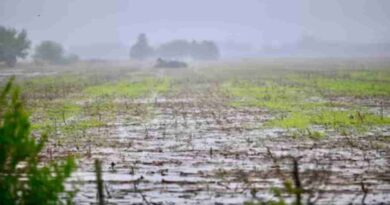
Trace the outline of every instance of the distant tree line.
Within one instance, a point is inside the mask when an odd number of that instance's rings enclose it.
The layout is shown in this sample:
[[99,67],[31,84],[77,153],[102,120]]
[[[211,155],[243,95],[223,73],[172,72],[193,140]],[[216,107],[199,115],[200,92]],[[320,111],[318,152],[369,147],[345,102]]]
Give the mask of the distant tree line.
[[[6,65],[10,67],[14,67],[18,59],[24,59],[28,55],[28,51],[31,45],[31,41],[27,37],[27,32],[24,30],[18,31],[13,28],[7,28],[3,26],[0,26],[0,62],[5,62]],[[79,60],[78,56],[74,54],[65,55],[65,51],[61,44],[51,41],[44,41],[35,47],[35,51],[33,56],[32,56],[35,62],[43,63],[56,64],[67,64],[75,62]]]
[[[200,41],[174,40],[163,44],[156,48],[150,47],[146,34],[139,34],[137,41],[130,49],[130,58],[141,60],[154,57],[155,58],[182,59],[207,60],[215,60],[219,58],[220,54],[218,47],[213,41]],[[31,41],[27,37],[27,32],[24,30],[18,31],[13,28],[7,28],[0,25],[0,63],[3,62],[10,67],[14,67],[18,59],[23,59],[27,57],[31,45]],[[79,56],[72,54],[66,55],[62,45],[53,41],[43,41],[35,47],[32,57],[35,62],[41,64],[57,64],[57,65],[73,63],[79,61]]]
[[220,57],[220,53],[218,48],[216,44],[212,41],[195,41],[179,40],[175,40],[165,43],[161,45],[155,49],[150,46],[148,42],[147,38],[145,34],[140,34],[138,37],[137,42],[131,47],[130,52],[130,58],[137,59],[141,60],[154,57],[160,58],[179,59],[184,59],[189,58],[197,60],[215,60]]

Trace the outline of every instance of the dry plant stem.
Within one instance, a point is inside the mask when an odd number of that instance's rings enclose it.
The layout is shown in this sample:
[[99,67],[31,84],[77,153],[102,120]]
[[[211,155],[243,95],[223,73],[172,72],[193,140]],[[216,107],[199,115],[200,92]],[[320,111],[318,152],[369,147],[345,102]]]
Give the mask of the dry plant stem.
[[295,186],[296,192],[296,205],[301,205],[301,191],[303,190],[302,187],[301,180],[299,174],[299,167],[298,160],[295,158],[293,158],[293,178]]
[[95,161],[96,182],[97,183],[98,199],[98,203],[99,205],[103,205],[105,204],[104,201],[103,182],[102,175],[101,165],[101,162],[97,159]]
[[366,204],[365,201],[366,198],[368,193],[368,189],[365,185],[363,181],[361,183],[361,187],[363,194],[362,201],[362,205],[365,205]]
[[152,204],[150,203],[149,202],[146,198],[146,197],[142,192],[142,191],[137,188],[137,183],[142,179],[138,179],[140,180],[136,180],[133,184],[134,188],[134,190],[140,194],[142,198],[143,201],[148,205]]

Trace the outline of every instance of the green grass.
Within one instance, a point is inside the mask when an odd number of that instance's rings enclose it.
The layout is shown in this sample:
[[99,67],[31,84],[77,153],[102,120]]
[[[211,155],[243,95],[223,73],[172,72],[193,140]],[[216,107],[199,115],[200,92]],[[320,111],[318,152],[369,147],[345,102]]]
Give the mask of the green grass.
[[[128,108],[120,101],[115,100],[122,97],[131,98],[147,97],[153,94],[163,94],[170,91],[171,81],[167,78],[154,78],[146,77],[136,82],[132,81],[120,81],[116,83],[103,83],[91,86],[86,86],[76,94],[76,97],[72,95],[66,95],[50,100],[49,98],[37,99],[30,105],[29,110],[32,115],[35,122],[32,131],[44,131],[52,133],[56,130],[63,134],[70,133],[78,129],[81,130],[103,126],[107,123],[115,120],[117,113],[130,112],[143,120],[147,120],[151,113],[151,108],[145,108],[141,106]],[[38,86],[50,86],[52,82],[52,78],[48,78]],[[37,92],[42,93],[42,90]]]
[[347,128],[353,128],[364,129],[365,127],[383,125],[390,125],[390,118],[388,117],[381,118],[380,116],[375,115],[371,113],[363,112],[359,112],[351,110],[345,111],[340,111],[323,108],[316,110],[305,110],[300,112],[298,111],[290,113],[287,118],[281,119],[277,119],[269,121],[267,125],[285,128],[294,128],[305,129],[313,125],[320,125],[326,128],[338,129]]
[[51,99],[61,97],[65,97],[70,94],[79,92],[82,89],[87,86],[88,82],[91,83],[87,76],[83,76],[72,74],[61,74],[63,75],[45,76],[35,77],[22,82],[22,87],[24,88],[23,93],[24,97],[26,94],[30,98],[47,98]]
[[[390,95],[390,85],[386,88],[387,82],[361,81],[349,78],[345,80],[330,77],[325,75],[321,76],[317,73],[313,76],[307,77],[307,74],[293,74],[284,80],[278,80],[240,81],[231,81],[225,82],[222,86],[224,91],[234,98],[231,105],[236,106],[252,106],[265,108],[275,114],[276,118],[267,122],[266,126],[286,128],[296,128],[304,131],[314,125],[318,125],[328,129],[332,129],[341,130],[346,128],[349,129],[364,130],[371,126],[375,126],[390,125],[390,117],[382,117],[368,112],[366,108],[361,106],[356,106],[346,103],[331,103],[323,92],[328,92],[347,95],[372,97],[377,96],[385,96]],[[372,74],[370,74],[368,78],[372,78]],[[360,74],[358,78],[363,78]]]
[[110,83],[88,87],[83,91],[87,96],[94,97],[110,96],[113,97],[121,97],[136,98],[145,96],[154,92],[159,93],[165,93],[169,91],[170,86],[170,82],[167,78],[161,79],[155,79],[149,78],[139,82],[135,82],[123,81],[115,83]]
[[[97,126],[114,120],[118,113],[130,115],[129,119],[138,120],[148,120],[152,115],[153,107],[143,107],[139,106],[130,108],[127,103],[137,98],[146,98],[169,93],[173,95],[179,93],[181,89],[187,89],[203,92],[213,86],[230,96],[232,100],[226,101],[230,106],[241,107],[251,106],[265,108],[274,118],[263,125],[268,126],[286,128],[296,128],[305,134],[320,138],[321,134],[315,133],[311,130],[313,126],[320,126],[328,129],[347,130],[364,129],[371,126],[384,126],[390,124],[388,116],[383,118],[368,111],[366,104],[354,105],[356,97],[365,99],[369,102],[386,100],[390,95],[390,70],[382,67],[375,66],[371,69],[355,64],[339,64],[322,62],[314,63],[301,62],[279,63],[269,61],[261,65],[252,62],[213,66],[206,69],[178,71],[172,73],[166,72],[164,77],[152,70],[130,70],[123,68],[116,68],[115,72],[111,70],[90,70],[86,71],[76,70],[65,72],[59,75],[35,77],[21,81],[25,89],[26,98],[30,99],[31,112],[36,123],[33,127],[41,129],[54,124],[75,124],[79,123],[81,128],[86,126],[95,127],[94,123],[87,123],[83,120],[98,121]],[[349,102],[334,96],[347,97],[353,101]],[[358,111],[363,116],[362,120],[356,115]]]
[[310,107],[315,106],[319,103],[308,102],[304,100],[310,96],[311,91],[307,89],[298,87],[279,85],[275,83],[270,81],[266,81],[263,85],[259,86],[252,83],[245,82],[225,83],[223,87],[225,91],[237,98],[237,100],[233,102],[233,105],[240,106],[251,106],[264,107],[276,111],[293,111],[294,109],[298,109],[298,107]]
[[316,88],[319,92],[328,94],[333,95],[340,95],[362,97],[390,96],[390,72],[381,70],[377,71],[360,70],[356,71],[351,70],[347,71],[342,71],[326,73],[322,72],[304,73],[295,74],[288,77],[288,81],[289,80],[296,83],[301,84],[306,87],[312,87]]
[[386,82],[362,81],[350,79],[328,79],[319,77],[314,79],[307,82],[308,85],[314,85],[320,89],[324,89],[336,94],[340,95],[344,95],[361,96],[359,97],[368,96],[390,96],[390,83]]

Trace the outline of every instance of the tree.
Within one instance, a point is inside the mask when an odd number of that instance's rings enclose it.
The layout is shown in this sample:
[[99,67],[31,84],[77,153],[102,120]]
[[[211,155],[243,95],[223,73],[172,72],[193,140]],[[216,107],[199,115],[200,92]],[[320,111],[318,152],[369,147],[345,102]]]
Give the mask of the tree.
[[149,44],[147,38],[145,34],[140,34],[138,37],[137,41],[131,48],[130,53],[130,57],[134,59],[136,59],[143,60],[152,56],[153,54],[153,48],[149,46]]
[[161,45],[157,50],[157,56],[165,58],[185,58],[190,57],[197,60],[214,60],[218,59],[220,55],[219,50],[216,44],[212,41],[203,41],[199,42],[195,41],[189,42],[185,40],[174,40],[167,43]]
[[35,53],[33,57],[35,61],[39,62],[40,61],[47,62],[53,64],[60,64],[64,63],[64,50],[61,44],[58,43],[53,41],[44,41],[35,48]]
[[[62,204],[63,200],[60,198],[60,194],[65,192],[64,182],[75,168],[75,164],[73,158],[69,157],[64,162],[50,162],[44,166],[39,161],[39,154],[44,147],[47,137],[43,136],[38,140],[30,135],[30,124],[27,113],[24,108],[19,96],[19,92],[17,88],[12,88],[12,78],[0,94],[0,204],[7,205],[15,205],[19,204],[26,205],[43,204],[41,205],[56,204]],[[74,192],[68,192],[67,202],[71,201]]]
[[159,57],[168,58],[185,58],[190,56],[191,54],[191,45],[188,41],[184,40],[175,40],[171,41],[161,45],[157,50],[157,55],[158,53]]
[[191,52],[192,56],[194,59],[203,60],[214,60],[218,59],[220,55],[219,50],[215,43],[212,41],[203,41],[199,43],[195,41],[193,41],[192,44],[192,48]]
[[17,61],[17,58],[25,58],[27,55],[27,51],[30,47],[30,42],[27,38],[27,31],[23,30],[19,32],[12,28],[6,28],[2,26],[0,26],[0,62],[4,62],[10,67],[14,67]]

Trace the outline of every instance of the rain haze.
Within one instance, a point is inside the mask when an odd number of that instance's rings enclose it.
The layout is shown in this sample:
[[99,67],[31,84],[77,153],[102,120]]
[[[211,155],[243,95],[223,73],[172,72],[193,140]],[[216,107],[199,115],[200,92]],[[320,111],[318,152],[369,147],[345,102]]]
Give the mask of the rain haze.
[[[150,0],[110,1],[76,0],[61,1],[37,0],[33,1],[25,0],[0,0],[0,25],[10,26],[20,29],[26,29],[34,45],[43,40],[53,40],[61,43],[69,50],[85,58],[95,57],[100,58],[123,59],[128,58],[128,50],[141,32],[146,34],[152,46],[176,39],[197,40],[214,40],[220,48],[223,57],[249,57],[267,55],[283,55],[294,54],[291,47],[299,47],[299,42],[306,41],[320,46],[334,43],[351,47],[368,46],[371,53],[361,53],[369,55],[373,54],[382,55],[390,54],[388,47],[390,40],[390,2],[386,0],[336,0],[318,1],[304,0],[284,1],[248,0],[244,1],[222,0],[204,0],[188,1],[176,0],[154,1]],[[378,43],[386,43],[386,49],[374,49]]]
[[74,204],[81,205],[330,205],[390,205],[390,0],[0,0],[0,205]]

